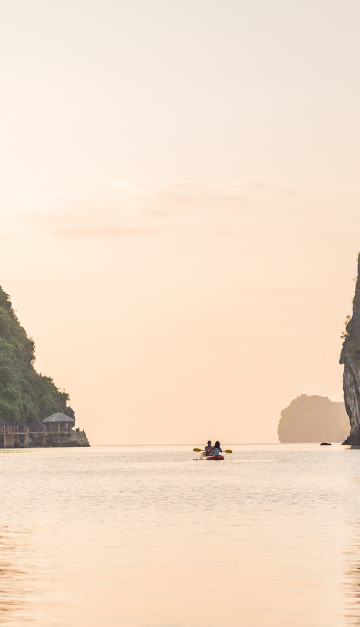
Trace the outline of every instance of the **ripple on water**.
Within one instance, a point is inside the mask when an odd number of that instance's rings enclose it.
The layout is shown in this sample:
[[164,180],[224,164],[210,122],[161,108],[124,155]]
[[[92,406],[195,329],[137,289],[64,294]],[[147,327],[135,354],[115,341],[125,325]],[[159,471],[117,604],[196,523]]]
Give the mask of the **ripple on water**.
[[279,625],[303,626],[360,625],[360,518],[360,458],[351,451],[330,446],[326,452],[317,446],[233,446],[233,455],[220,464],[194,463],[191,447],[93,447],[89,449],[41,449],[16,451],[13,455],[0,453],[3,485],[7,485],[8,497],[3,500],[0,524],[0,624],[30,624],[51,626],[84,625],[199,625]]

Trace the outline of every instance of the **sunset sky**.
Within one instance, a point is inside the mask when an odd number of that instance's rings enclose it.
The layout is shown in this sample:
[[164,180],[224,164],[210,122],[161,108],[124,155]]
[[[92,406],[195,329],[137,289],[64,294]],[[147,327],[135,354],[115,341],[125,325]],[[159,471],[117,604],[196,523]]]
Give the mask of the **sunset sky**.
[[21,322],[36,344],[36,368],[69,392],[79,427],[85,429],[92,444],[153,443],[195,443],[218,438],[227,443],[275,441],[280,411],[299,393],[327,395],[333,400],[342,400],[342,368],[338,363],[344,319],[351,310],[359,239],[360,165],[359,4],[358,0],[100,0],[3,0],[0,27],[1,91],[0,284],[10,296]]

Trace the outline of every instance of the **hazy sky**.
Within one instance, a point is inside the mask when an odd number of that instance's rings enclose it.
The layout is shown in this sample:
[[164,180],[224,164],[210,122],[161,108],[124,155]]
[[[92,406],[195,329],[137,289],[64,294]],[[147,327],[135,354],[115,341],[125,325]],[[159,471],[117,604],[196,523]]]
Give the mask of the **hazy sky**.
[[360,6],[358,0],[130,0],[2,0],[0,29],[1,91],[0,284],[9,293],[22,324],[36,342],[36,368],[69,392],[79,426],[85,428],[92,443],[192,443],[218,438],[225,442],[274,441],[281,409],[300,393],[328,395],[333,401],[342,399],[342,368],[338,364],[344,319],[351,310],[359,238],[360,90],[359,84]]

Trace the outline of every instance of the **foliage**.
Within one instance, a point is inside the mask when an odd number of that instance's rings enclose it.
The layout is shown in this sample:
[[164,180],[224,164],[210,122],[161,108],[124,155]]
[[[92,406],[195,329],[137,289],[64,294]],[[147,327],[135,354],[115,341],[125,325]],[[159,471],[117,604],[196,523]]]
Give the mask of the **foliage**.
[[348,315],[346,318],[345,322],[344,320],[345,329],[342,333],[341,335],[341,339],[344,340],[349,336],[351,332],[352,320],[352,316]]
[[0,424],[14,425],[37,426],[47,416],[59,411],[73,416],[73,410],[66,405],[69,399],[68,394],[59,390],[50,377],[44,376],[36,372],[33,365],[35,358],[35,350],[34,341],[28,337],[24,329],[21,325],[12,307],[9,296],[0,288]]
[[360,367],[360,251],[357,255],[358,265],[358,272],[355,278],[356,283],[355,292],[353,300],[353,316],[348,315],[344,323],[345,325],[345,330],[341,333],[341,338],[343,341],[342,354],[341,352],[340,363],[344,363],[345,356],[348,356]]

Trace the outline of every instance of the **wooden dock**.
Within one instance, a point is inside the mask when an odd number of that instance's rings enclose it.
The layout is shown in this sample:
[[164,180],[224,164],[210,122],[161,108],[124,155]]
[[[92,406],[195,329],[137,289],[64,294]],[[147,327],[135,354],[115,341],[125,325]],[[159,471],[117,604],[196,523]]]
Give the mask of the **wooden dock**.
[[63,446],[76,445],[73,441],[75,436],[80,436],[78,428],[75,433],[72,430],[67,433],[50,431],[44,425],[43,429],[31,431],[29,427],[9,426],[0,427],[0,448],[25,448],[31,446],[41,447],[52,446]]

